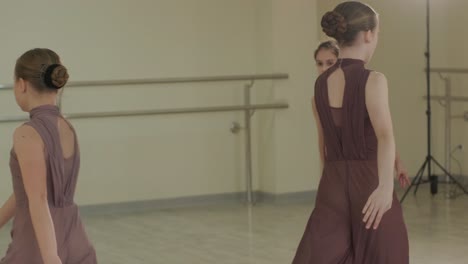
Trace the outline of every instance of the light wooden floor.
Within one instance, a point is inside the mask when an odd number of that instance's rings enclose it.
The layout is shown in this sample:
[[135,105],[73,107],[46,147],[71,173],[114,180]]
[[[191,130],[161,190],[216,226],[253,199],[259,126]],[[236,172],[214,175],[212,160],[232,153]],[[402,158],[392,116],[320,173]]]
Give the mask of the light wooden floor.
[[[237,204],[218,206],[165,210],[138,214],[91,216],[85,218],[88,232],[93,241],[98,252],[99,262],[106,264],[136,264],[145,263],[178,264],[285,264],[290,263],[293,255],[313,206],[311,201],[279,204],[260,204],[251,209]],[[468,264],[468,196],[462,196],[454,200],[446,200],[443,193],[433,198],[428,193],[428,188],[422,188],[416,197],[410,195],[404,205],[405,214],[410,236],[411,264]],[[9,239],[9,230],[0,230],[0,250],[6,249]]]

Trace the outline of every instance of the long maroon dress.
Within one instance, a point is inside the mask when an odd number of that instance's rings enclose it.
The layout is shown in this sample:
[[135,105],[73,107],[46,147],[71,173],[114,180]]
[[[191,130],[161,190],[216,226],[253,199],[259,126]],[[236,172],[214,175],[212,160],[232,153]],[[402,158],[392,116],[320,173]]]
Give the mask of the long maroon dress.
[[[296,253],[293,264],[407,264],[409,260],[409,250],[407,232],[402,213],[401,206],[394,193],[391,209],[385,213],[377,230],[366,230],[362,211],[370,195],[376,188],[379,183],[377,161],[377,140],[365,105],[365,88],[370,72],[364,65],[364,61],[353,59],[340,59],[336,64],[324,73],[317,79],[315,89],[315,100],[319,118],[323,129],[325,149],[325,159],[323,172],[319,186],[314,209],[310,217],[304,234]],[[329,76],[339,68],[343,70],[345,78],[345,87],[342,108],[334,108],[329,105],[328,89],[327,82]]]
[[[75,133],[74,154],[66,160],[63,155],[58,126],[58,118],[63,118],[58,108],[52,105],[44,105],[33,109],[30,113],[31,120],[25,124],[34,128],[44,141],[47,170],[47,189],[50,212],[54,224],[57,242],[58,254],[63,264],[96,264],[97,262],[95,250],[88,238],[80,218],[78,208],[74,201],[74,196],[80,164],[80,154],[77,139]],[[16,209],[12,232],[12,240],[5,257],[1,260],[0,264],[43,264],[35,234],[28,206],[28,202],[18,161],[14,150],[12,150],[10,161],[14,193],[16,198]]]

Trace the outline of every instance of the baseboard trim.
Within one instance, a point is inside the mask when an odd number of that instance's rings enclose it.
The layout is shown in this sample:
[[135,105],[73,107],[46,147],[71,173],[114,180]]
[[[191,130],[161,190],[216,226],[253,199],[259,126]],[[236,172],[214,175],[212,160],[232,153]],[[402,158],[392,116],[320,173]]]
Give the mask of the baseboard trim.
[[193,196],[182,197],[163,199],[136,201],[113,203],[80,206],[80,213],[84,215],[108,214],[125,213],[135,213],[156,210],[160,210],[176,208],[204,206],[220,204],[238,203],[242,198],[242,193],[225,193],[223,194],[216,194]]
[[309,201],[313,202],[315,198],[316,194],[316,189],[311,191],[296,192],[286,193],[276,194],[265,192],[259,192],[258,202],[263,202],[286,203],[305,201]]
[[[91,205],[80,206],[80,212],[84,215],[99,215],[112,214],[135,213],[162,210],[178,208],[208,206],[212,205],[245,204],[245,192],[236,192],[234,193],[228,193],[204,195],[152,200],[115,203]],[[273,203],[284,204],[298,202],[314,202],[317,192],[315,189],[310,191],[283,193],[278,194],[267,192],[258,191],[254,192],[253,196],[256,203]],[[468,175],[453,175],[458,179],[460,179],[464,182],[468,182]],[[439,175],[439,181],[445,178],[443,175]]]
[[[195,207],[217,205],[226,205],[245,204],[245,192],[238,192],[236,193],[215,194],[162,199],[114,203],[80,206],[80,213],[85,216],[94,215],[119,214],[145,212],[159,210],[163,210],[188,207]],[[287,203],[303,201],[313,201],[317,191],[311,191],[275,194],[266,192],[256,191],[253,196],[256,203]]]
[[[458,180],[463,182],[467,182],[468,184],[468,175],[452,174],[453,177]],[[444,174],[436,174],[434,175],[438,176],[438,181],[441,183],[445,182],[445,179],[446,175]],[[424,174],[423,176],[423,180],[426,180],[427,178],[427,174]],[[414,180],[415,176],[411,177],[410,178],[411,181]]]

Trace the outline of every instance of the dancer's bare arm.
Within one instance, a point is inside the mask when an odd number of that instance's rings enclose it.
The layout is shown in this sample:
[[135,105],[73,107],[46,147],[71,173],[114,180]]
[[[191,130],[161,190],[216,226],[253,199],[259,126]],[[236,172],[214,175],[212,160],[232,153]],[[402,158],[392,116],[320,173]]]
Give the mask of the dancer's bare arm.
[[9,222],[11,218],[15,215],[16,201],[14,193],[10,195],[10,196],[0,209],[0,229],[7,223]]
[[312,106],[317,129],[318,139],[318,144],[320,157],[321,163],[321,171],[323,170],[325,157],[324,148],[324,144],[323,131],[316,107],[315,98],[313,98],[312,101]]
[[377,188],[370,196],[363,210],[364,217],[363,221],[367,223],[366,227],[369,228],[372,226],[376,229],[381,221],[383,214],[391,208],[392,204],[392,198],[394,187],[393,176],[396,150],[391,117],[388,100],[388,84],[385,76],[380,73],[372,72],[369,77],[366,87],[366,104],[369,115],[378,140],[378,171],[379,183]]
[[38,133],[31,126],[21,126],[14,132],[14,148],[17,155],[29,204],[29,209],[34,229],[41,254],[44,263],[51,263],[56,264],[61,262],[58,256],[56,237],[54,227],[49,208],[47,196],[46,173],[46,166],[43,142]]

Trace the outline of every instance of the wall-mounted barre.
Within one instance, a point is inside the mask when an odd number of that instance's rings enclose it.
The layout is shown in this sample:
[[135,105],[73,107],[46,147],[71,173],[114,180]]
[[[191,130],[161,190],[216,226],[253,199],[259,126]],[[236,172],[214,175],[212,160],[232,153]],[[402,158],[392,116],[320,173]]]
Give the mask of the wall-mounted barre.
[[[256,80],[284,80],[289,78],[289,74],[280,73],[278,74],[242,75],[220,76],[194,77],[160,78],[152,79],[116,80],[98,81],[80,81],[68,83],[66,87],[90,87],[130,85],[167,84],[187,83],[220,82],[245,81],[244,87],[244,100],[243,105],[206,107],[185,108],[163,109],[140,110],[124,111],[100,112],[88,112],[63,114],[68,118],[74,119],[89,118],[102,118],[119,117],[142,116],[155,115],[178,114],[206,113],[215,112],[223,112],[244,111],[244,130],[246,134],[245,139],[245,156],[246,178],[246,199],[248,204],[254,203],[252,183],[252,164],[251,141],[251,117],[255,110],[281,109],[285,109],[290,106],[286,103],[251,104],[251,90]],[[0,123],[11,122],[19,122],[29,120],[25,117],[0,117]],[[0,90],[12,89],[13,85],[0,85]],[[59,98],[59,107],[61,106],[61,102]]]
[[[271,80],[281,80],[288,79],[290,75],[282,73],[276,74],[270,74],[248,75],[234,75],[216,76],[194,77],[183,77],[163,78],[141,79],[110,80],[83,81],[69,82],[66,87],[80,87],[103,86],[137,85],[156,84],[167,84],[188,83],[211,82],[239,81]],[[10,89],[14,88],[12,84],[2,85],[0,83],[0,89]]]
[[[449,100],[459,102],[464,102],[468,101],[468,97],[466,96],[452,96],[448,97]],[[442,101],[447,100],[447,97],[445,96],[441,96],[437,95],[435,96],[431,96],[432,101],[433,100]],[[427,98],[427,96],[423,97],[426,98]]]
[[432,68],[431,67],[430,72],[435,73],[444,73],[461,74],[468,74],[468,68]]
[[[101,118],[120,117],[141,116],[156,115],[179,114],[204,113],[217,112],[228,112],[252,110],[284,109],[288,108],[290,106],[286,103],[275,103],[271,104],[255,104],[247,106],[226,106],[206,107],[184,108],[163,109],[147,110],[123,111],[98,112],[76,113],[72,113],[68,114],[64,113],[64,116],[70,119],[78,119]],[[29,120],[28,118],[19,116],[17,117],[0,117],[0,123],[11,122],[20,122]]]

